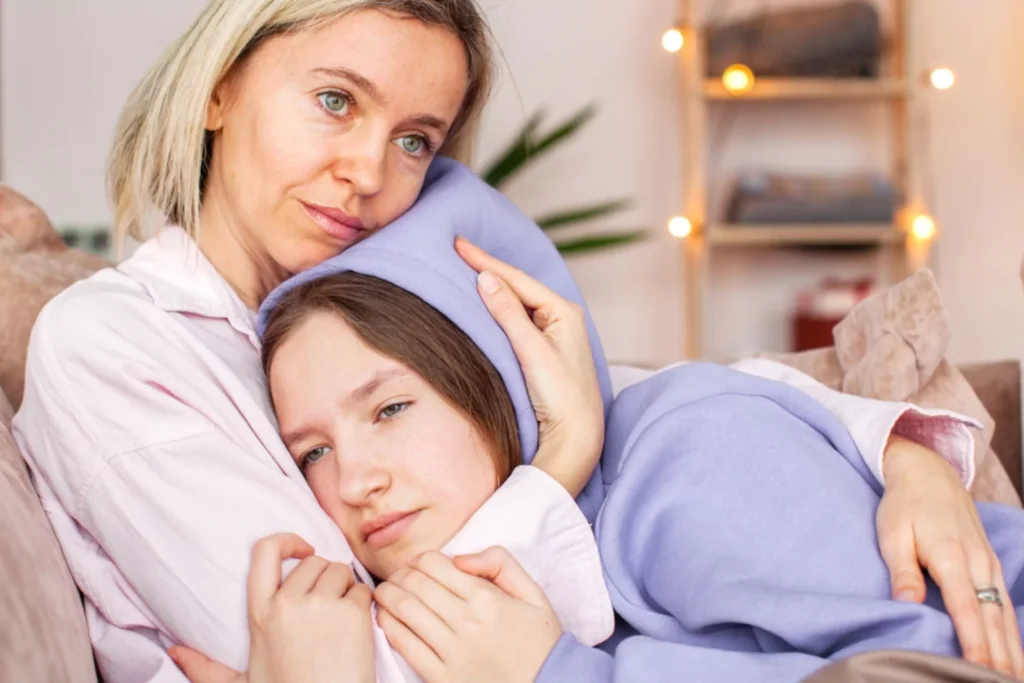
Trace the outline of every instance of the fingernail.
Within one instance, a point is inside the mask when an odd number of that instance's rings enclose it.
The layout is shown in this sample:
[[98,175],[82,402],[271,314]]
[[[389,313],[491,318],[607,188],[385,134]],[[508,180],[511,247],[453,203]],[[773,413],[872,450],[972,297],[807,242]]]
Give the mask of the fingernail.
[[916,594],[912,589],[903,589],[897,593],[896,598],[899,601],[903,601],[910,602],[915,600]]
[[497,277],[488,271],[481,271],[478,276],[478,285],[482,292],[486,294],[494,294],[500,289],[500,283]]

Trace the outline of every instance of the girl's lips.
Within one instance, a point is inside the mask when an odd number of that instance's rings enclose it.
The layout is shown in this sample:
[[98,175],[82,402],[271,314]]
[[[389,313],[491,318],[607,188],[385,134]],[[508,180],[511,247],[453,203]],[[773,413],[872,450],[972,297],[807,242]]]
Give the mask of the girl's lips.
[[375,550],[379,550],[397,541],[413,523],[420,511],[413,511],[404,513],[394,513],[376,518],[361,525],[360,531],[364,536],[367,546]]

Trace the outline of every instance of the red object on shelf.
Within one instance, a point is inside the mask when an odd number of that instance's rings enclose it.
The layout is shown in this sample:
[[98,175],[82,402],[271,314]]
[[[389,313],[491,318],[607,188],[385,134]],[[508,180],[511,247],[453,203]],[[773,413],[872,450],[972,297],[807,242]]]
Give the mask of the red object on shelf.
[[833,329],[849,312],[855,306],[874,292],[875,282],[870,279],[846,280],[827,278],[816,289],[803,291],[798,294],[796,311],[792,320],[792,350],[796,352],[831,346],[834,344]]

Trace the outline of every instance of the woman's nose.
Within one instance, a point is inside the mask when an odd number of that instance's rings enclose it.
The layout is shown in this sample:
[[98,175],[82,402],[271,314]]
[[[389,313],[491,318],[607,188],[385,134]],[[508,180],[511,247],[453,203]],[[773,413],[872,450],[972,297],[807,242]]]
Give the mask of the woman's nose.
[[347,134],[339,149],[334,168],[335,177],[351,184],[359,196],[373,196],[381,191],[384,179],[385,167],[390,141],[384,133],[376,131],[369,125],[363,125]]

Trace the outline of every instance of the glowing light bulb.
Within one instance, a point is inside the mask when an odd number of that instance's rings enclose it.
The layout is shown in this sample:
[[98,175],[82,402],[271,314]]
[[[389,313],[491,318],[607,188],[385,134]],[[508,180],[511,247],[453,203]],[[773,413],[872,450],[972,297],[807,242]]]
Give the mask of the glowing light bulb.
[[682,31],[677,28],[672,28],[664,33],[662,39],[662,45],[665,50],[671,53],[677,53],[682,49],[685,43],[685,39]]
[[954,72],[948,68],[943,67],[932,70],[929,75],[929,80],[932,86],[939,90],[946,90],[952,87],[955,83],[956,78]]
[[668,229],[670,234],[674,237],[681,239],[688,237],[693,232],[693,227],[691,221],[685,217],[677,216],[669,220]]
[[753,73],[750,68],[742,64],[736,64],[727,68],[723,73],[722,80],[724,87],[731,93],[735,95],[743,94],[751,90],[754,86],[755,78]]
[[930,216],[924,214],[920,214],[914,217],[911,226],[911,234],[916,240],[923,241],[931,240],[935,237],[937,230],[935,222]]

